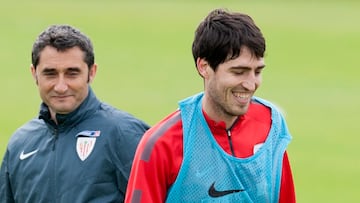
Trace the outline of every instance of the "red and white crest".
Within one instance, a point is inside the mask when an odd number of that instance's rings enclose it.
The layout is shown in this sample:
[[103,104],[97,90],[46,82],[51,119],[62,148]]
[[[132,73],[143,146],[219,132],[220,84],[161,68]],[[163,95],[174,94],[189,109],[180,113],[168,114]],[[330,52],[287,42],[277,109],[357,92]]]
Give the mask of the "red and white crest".
[[96,139],[95,137],[78,137],[77,139],[76,150],[79,157],[83,162],[89,155],[90,155],[93,150],[95,145]]

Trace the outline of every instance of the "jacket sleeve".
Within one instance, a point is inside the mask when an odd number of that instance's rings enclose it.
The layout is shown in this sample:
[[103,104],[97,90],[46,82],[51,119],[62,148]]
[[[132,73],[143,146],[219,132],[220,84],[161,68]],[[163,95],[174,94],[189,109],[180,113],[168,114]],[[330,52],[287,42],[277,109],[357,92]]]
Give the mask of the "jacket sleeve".
[[279,203],[296,203],[296,200],[294,183],[291,169],[290,164],[287,153],[286,151],[283,158],[282,176],[281,179],[281,183],[279,199]]
[[3,203],[13,203],[15,202],[12,194],[9,178],[8,165],[8,152],[7,150],[3,159],[0,171],[0,202]]
[[148,125],[136,119],[132,118],[133,119],[124,125],[124,122],[117,127],[117,135],[115,136],[116,140],[112,140],[111,144],[112,153],[111,153],[114,157],[113,159],[115,166],[117,169],[116,176],[120,191],[125,196],[126,189],[128,180],[130,173],[132,163],[136,149],[141,138],[145,132],[149,127]]

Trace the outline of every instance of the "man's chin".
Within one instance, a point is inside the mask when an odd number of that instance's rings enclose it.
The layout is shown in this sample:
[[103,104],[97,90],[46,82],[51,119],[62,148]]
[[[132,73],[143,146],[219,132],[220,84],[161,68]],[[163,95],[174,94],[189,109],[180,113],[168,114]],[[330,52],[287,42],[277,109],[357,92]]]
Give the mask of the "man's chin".
[[73,108],[63,107],[56,107],[58,108],[53,108],[54,112],[56,112],[56,114],[67,114],[75,110]]
[[237,109],[236,114],[239,116],[241,116],[247,113],[249,106],[250,105],[247,105],[243,106],[241,108]]

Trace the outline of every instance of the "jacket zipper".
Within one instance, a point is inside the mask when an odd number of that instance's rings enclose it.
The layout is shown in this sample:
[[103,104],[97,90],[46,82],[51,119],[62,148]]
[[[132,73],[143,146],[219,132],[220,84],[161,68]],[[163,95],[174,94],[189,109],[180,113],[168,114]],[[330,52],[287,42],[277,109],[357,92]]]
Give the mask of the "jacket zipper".
[[58,130],[55,128],[53,132],[54,137],[53,146],[53,150],[52,148],[53,152],[55,149],[56,143],[58,136]]
[[229,143],[232,156],[236,157],[235,154],[234,150],[231,135],[232,137],[231,131],[235,125],[239,118],[238,116],[236,119],[230,127],[231,128],[226,129],[227,134]]
[[233,147],[233,145],[231,137],[231,129],[229,129],[228,131],[227,129],[227,134],[230,147],[230,149],[233,157],[234,156],[235,158],[235,153]]

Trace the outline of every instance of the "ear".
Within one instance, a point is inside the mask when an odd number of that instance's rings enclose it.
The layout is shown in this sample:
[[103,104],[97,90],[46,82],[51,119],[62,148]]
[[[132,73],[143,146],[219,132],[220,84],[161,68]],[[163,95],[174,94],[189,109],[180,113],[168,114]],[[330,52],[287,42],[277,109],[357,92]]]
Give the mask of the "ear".
[[93,64],[90,68],[89,71],[88,82],[91,83],[94,79],[96,75],[97,69],[97,64]]
[[207,78],[208,76],[208,72],[209,68],[210,68],[208,63],[205,59],[201,58],[197,58],[196,64],[198,73],[204,78]]
[[33,65],[32,63],[30,67],[30,68],[32,75],[33,79],[37,82],[35,83],[38,84],[38,78],[37,80],[36,70],[34,66]]

